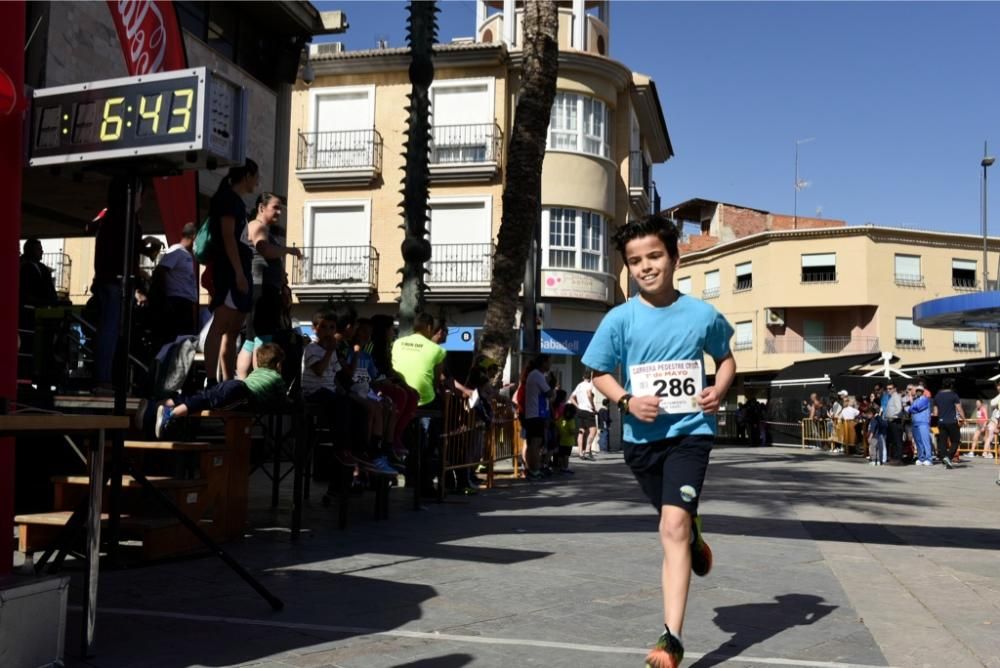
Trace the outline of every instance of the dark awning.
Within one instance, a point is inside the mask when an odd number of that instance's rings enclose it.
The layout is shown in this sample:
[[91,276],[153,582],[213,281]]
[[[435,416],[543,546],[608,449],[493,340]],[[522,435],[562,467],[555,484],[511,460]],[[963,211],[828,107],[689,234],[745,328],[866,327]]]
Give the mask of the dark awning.
[[771,385],[799,381],[803,384],[817,384],[828,385],[836,378],[846,374],[857,367],[863,367],[881,360],[881,353],[865,353],[822,358],[797,362],[781,370],[771,382]]

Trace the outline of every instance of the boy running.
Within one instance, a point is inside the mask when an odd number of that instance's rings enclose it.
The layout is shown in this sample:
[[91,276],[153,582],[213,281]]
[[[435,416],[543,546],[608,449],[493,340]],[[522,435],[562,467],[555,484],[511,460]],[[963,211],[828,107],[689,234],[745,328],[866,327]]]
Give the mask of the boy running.
[[[661,573],[665,630],[647,657],[647,668],[677,668],[683,659],[682,630],[692,569],[699,576],[707,575],[712,565],[712,553],[701,535],[698,503],[714,439],[716,413],[735,376],[735,362],[728,345],[734,329],[714,307],[676,291],[672,281],[679,262],[677,230],[672,220],[656,214],[620,228],[614,241],[640,291],[638,296],[612,309],[603,319],[581,362],[594,371],[594,387],[622,410],[624,455],[640,486],[659,513],[659,535],[664,554]],[[716,363],[715,385],[707,387],[703,362],[706,351]],[[620,366],[625,382],[624,389],[611,374]]]

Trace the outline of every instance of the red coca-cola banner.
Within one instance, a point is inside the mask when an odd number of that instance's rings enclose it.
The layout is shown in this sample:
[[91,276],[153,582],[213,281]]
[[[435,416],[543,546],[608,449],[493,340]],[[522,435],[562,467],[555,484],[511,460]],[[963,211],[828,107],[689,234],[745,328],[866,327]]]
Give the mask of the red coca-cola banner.
[[[185,68],[187,64],[183,35],[179,27],[174,6],[170,0],[106,0],[116,28],[129,73],[133,76]],[[170,243],[176,243],[180,238],[182,228],[186,222],[197,222],[197,181],[193,170],[181,175],[156,179],[154,183],[165,233]]]

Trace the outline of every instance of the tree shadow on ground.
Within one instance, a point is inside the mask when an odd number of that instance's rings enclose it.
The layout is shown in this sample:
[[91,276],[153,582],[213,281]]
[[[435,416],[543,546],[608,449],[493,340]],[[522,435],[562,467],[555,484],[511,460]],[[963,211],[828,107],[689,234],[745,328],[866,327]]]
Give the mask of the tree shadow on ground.
[[688,668],[706,668],[724,663],[739,656],[746,650],[791,628],[813,624],[835,610],[838,606],[825,604],[822,597],[804,594],[786,594],[776,596],[774,603],[754,603],[715,608],[714,624],[720,629],[733,635],[715,650],[707,653]]

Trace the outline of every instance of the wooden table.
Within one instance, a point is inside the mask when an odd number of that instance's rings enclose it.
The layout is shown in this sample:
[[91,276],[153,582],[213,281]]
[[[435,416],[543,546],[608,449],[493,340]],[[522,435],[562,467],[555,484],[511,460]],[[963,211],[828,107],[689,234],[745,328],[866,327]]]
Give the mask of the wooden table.
[[[101,509],[105,451],[105,447],[91,447],[89,455],[89,500],[87,520],[87,548],[86,552],[87,566],[84,572],[85,594],[83,605],[84,622],[82,626],[81,649],[84,658],[89,656],[93,642],[95,625],[100,549]],[[106,430],[128,429],[129,419],[123,416],[46,414],[16,414],[12,415],[0,415],[0,437],[13,437],[51,433],[62,434],[88,432],[98,433],[98,444],[104,445]]]

